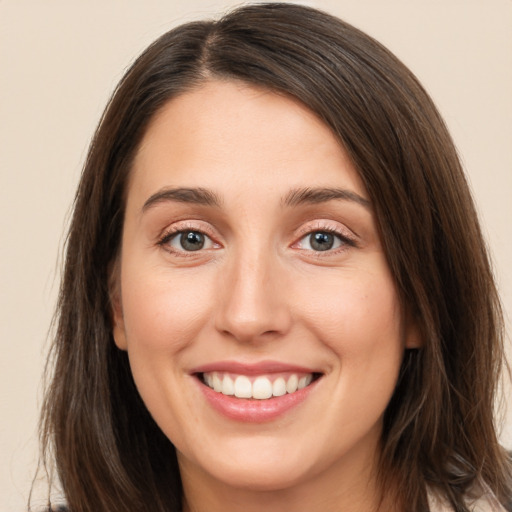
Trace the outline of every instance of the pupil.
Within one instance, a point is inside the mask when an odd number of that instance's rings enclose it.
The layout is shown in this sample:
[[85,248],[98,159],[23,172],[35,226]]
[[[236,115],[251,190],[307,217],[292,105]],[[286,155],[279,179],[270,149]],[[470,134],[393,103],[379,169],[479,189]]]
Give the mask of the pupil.
[[205,240],[204,239],[204,235],[198,232],[190,231],[191,232],[182,233],[180,237],[180,242],[183,248],[188,251],[196,251],[201,249],[204,245]]
[[315,250],[320,251],[324,251],[328,250],[332,248],[334,243],[334,237],[332,234],[324,232],[318,232],[310,234],[310,241],[311,247]]

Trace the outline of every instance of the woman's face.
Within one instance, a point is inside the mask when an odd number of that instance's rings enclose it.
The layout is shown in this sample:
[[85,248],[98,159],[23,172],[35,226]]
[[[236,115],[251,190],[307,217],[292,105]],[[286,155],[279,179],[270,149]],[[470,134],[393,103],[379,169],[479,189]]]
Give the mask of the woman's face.
[[406,325],[378,234],[376,220],[364,187],[342,147],[325,124],[301,104],[287,97],[237,82],[214,81],[167,102],[151,123],[135,159],[128,190],[114,314],[114,337],[119,348],[127,350],[136,385],[152,417],[176,447],[183,478],[202,479],[250,489],[285,489],[328,474],[356,478],[374,468],[384,412],[395,386],[404,348],[416,344],[413,330]]

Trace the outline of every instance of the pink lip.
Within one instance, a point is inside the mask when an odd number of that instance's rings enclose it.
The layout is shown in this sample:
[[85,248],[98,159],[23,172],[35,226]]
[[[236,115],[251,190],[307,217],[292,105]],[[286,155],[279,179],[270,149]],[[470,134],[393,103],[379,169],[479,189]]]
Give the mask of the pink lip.
[[242,399],[229,396],[223,394],[215,391],[203,384],[198,379],[198,384],[208,403],[217,411],[230,419],[242,422],[257,423],[272,421],[303,402],[316,385],[318,381],[314,381],[308,386],[290,394],[265,400],[247,399]]
[[[260,423],[274,420],[302,403],[316,387],[318,380],[313,381],[310,385],[293,393],[265,400],[249,399],[242,399],[225,395],[212,389],[203,383],[200,379],[195,378],[200,390],[208,403],[219,413],[232,420],[250,423]],[[275,373],[318,373],[308,368],[271,361],[264,361],[254,364],[250,364],[228,361],[224,361],[203,365],[194,369],[191,374],[206,373],[216,371],[247,375],[251,375]]]
[[233,361],[221,361],[203,365],[191,370],[190,374],[205,373],[216,371],[219,372],[225,372],[250,376],[251,375],[259,375],[273,373],[320,373],[313,369],[295,365],[291,365],[274,361],[261,361],[257,363],[244,363]]

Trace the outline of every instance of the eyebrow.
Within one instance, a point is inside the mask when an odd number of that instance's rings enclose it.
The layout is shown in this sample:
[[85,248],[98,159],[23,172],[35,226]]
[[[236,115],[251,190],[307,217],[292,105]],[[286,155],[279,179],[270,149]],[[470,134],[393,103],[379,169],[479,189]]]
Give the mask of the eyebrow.
[[[290,190],[282,200],[282,205],[290,207],[306,204],[316,204],[336,200],[342,200],[351,201],[370,209],[371,205],[369,200],[350,190],[345,189],[324,187],[318,188],[311,188],[308,187]],[[151,195],[145,202],[142,208],[142,213],[155,206],[161,203],[172,201],[216,207],[219,208],[222,202],[217,194],[210,190],[201,187],[197,188],[164,188]]]
[[347,189],[323,187],[321,188],[303,188],[291,190],[282,201],[285,206],[296,206],[304,204],[316,204],[326,202],[333,200],[342,200],[355,202],[368,209],[371,209],[371,202],[367,199],[352,191]]
[[164,202],[171,201],[196,204],[207,206],[220,207],[221,202],[219,197],[213,192],[207,189],[201,188],[165,188],[158,191],[146,200],[142,208],[142,213],[143,213],[152,207]]

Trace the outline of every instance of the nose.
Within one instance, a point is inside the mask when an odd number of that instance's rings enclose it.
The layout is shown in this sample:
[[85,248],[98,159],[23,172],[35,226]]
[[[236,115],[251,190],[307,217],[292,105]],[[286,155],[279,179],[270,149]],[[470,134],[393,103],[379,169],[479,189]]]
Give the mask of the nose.
[[223,270],[220,285],[222,289],[217,307],[216,324],[217,330],[241,342],[248,343],[256,343],[277,338],[289,331],[292,321],[292,316],[289,306],[290,298],[287,294],[283,270],[276,258],[272,258],[267,252],[261,252],[235,257]]

